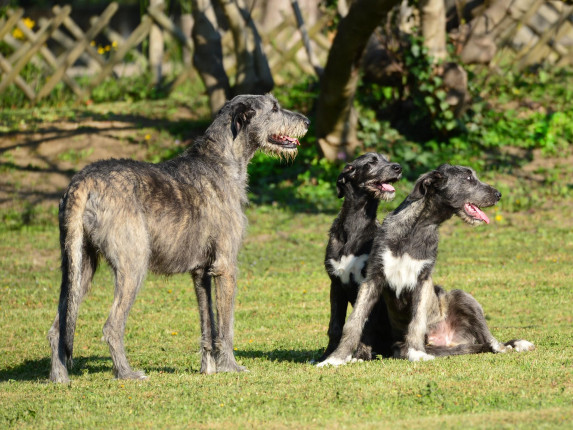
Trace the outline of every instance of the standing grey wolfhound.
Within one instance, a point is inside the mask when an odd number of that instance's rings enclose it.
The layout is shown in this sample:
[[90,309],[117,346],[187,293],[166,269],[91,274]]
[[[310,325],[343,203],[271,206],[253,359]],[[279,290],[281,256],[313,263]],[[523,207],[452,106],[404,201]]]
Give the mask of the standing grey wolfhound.
[[337,349],[318,366],[343,364],[351,360],[353,351],[358,347],[364,322],[376,302],[382,297],[387,307],[394,342],[394,356],[412,361],[430,360],[437,356],[443,356],[487,352],[526,351],[534,349],[534,344],[524,340],[515,340],[504,343],[497,341],[488,329],[482,307],[471,295],[460,290],[446,291],[432,282],[431,274],[436,261],[438,246],[438,227],[455,214],[470,225],[489,223],[489,219],[480,208],[494,205],[501,197],[501,193],[494,188],[480,181],[473,170],[463,166],[442,165],[437,169],[420,177],[411,193],[400,206],[386,217],[375,238],[369,263],[366,281],[361,285],[353,312],[343,329],[342,339]]
[[[235,362],[233,351],[234,298],[236,293],[237,257],[246,225],[243,209],[247,201],[247,165],[257,150],[290,158],[296,155],[299,138],[306,133],[310,122],[305,116],[281,108],[272,95],[256,96],[244,95],[236,97],[225,104],[203,136],[181,155],[167,162],[152,164],[128,160],[108,160],[91,164],[74,176],[59,205],[60,240],[62,259],[62,282],[57,316],[48,334],[52,351],[50,379],[55,382],[69,382],[66,364],[71,364],[75,328],[80,304],[92,280],[100,254],[107,260],[115,275],[115,292],[110,314],[103,328],[104,337],[109,346],[115,377],[123,379],[145,379],[144,372],[132,370],[126,356],[123,337],[128,314],[148,270],[161,274],[190,273],[194,283],[200,313],[201,333],[201,373],[209,373],[245,370]],[[211,292],[211,279],[215,282],[217,320],[214,316]]]

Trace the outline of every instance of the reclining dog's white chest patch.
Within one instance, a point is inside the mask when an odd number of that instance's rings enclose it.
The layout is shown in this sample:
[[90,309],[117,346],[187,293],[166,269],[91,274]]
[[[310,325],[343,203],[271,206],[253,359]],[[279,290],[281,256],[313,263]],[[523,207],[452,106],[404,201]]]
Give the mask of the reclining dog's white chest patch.
[[385,249],[382,255],[384,266],[384,274],[390,288],[395,289],[397,299],[403,290],[413,290],[417,284],[418,276],[425,266],[431,264],[431,260],[419,260],[412,258],[409,254],[405,253],[399,257],[395,257],[390,249]]
[[350,280],[350,275],[353,275],[354,281],[359,284],[363,282],[365,278],[362,276],[362,271],[368,259],[369,255],[365,254],[358,256],[351,255],[342,256],[339,261],[330,258],[329,262],[333,270],[334,275],[340,278],[341,282],[345,284],[348,284]]

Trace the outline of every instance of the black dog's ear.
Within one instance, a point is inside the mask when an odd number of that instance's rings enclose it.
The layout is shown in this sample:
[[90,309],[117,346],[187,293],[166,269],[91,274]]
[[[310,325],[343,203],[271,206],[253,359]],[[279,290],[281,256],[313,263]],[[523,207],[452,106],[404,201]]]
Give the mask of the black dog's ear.
[[354,166],[349,164],[345,166],[342,172],[338,177],[336,185],[337,189],[337,194],[338,198],[344,197],[345,185],[348,179],[354,177],[355,173]]
[[446,183],[447,179],[442,173],[437,170],[434,170],[423,175],[418,179],[415,185],[413,190],[410,194],[410,198],[414,200],[420,199],[426,195],[430,192],[438,189]]
[[235,139],[239,133],[250,121],[257,112],[243,103],[238,103],[234,108],[232,113],[231,130],[233,135],[233,139]]

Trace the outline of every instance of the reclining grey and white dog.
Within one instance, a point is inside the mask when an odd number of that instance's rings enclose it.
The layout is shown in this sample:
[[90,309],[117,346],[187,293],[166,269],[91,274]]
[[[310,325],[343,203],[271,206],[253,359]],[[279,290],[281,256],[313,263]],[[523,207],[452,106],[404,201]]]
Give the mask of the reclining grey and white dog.
[[515,340],[505,343],[498,342],[488,329],[482,308],[472,296],[460,290],[448,292],[433,284],[431,274],[436,261],[438,246],[438,227],[455,214],[470,225],[489,223],[489,219],[480,208],[492,206],[501,198],[501,193],[494,188],[478,180],[474,171],[466,167],[446,165],[419,177],[412,192],[397,209],[387,216],[376,236],[370,257],[366,281],[361,285],[354,309],[343,329],[343,334],[338,348],[318,366],[344,364],[352,359],[352,355],[358,346],[365,322],[372,308],[382,298],[386,304],[395,343],[394,356],[414,361],[430,360],[437,356],[453,355],[485,352],[528,351],[534,349],[534,344],[524,340]]
[[[401,178],[402,167],[397,163],[392,163],[383,155],[376,153],[367,153],[347,164],[337,179],[337,196],[344,199],[341,210],[330,229],[325,259],[325,268],[331,280],[330,301],[331,313],[328,331],[329,343],[320,361],[324,360],[339,344],[347,312],[348,303],[354,305],[357,295],[359,286],[365,278],[368,258],[376,232],[380,225],[377,219],[377,211],[380,200],[390,201],[395,197],[395,189],[391,184]],[[370,314],[359,346],[354,354],[355,359],[370,360],[378,354],[389,355],[391,342],[386,308],[383,301],[379,301]]]

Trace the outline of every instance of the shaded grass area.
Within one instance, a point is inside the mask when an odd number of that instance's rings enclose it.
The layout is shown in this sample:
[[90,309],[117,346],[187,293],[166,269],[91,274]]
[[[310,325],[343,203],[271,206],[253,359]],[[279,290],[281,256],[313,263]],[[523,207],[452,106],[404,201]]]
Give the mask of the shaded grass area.
[[151,378],[143,382],[113,380],[107,345],[101,341],[101,332],[113,295],[112,274],[104,264],[97,274],[90,295],[81,308],[75,347],[75,359],[71,387],[46,384],[49,367],[49,349],[45,336],[55,314],[59,287],[58,231],[55,224],[0,231],[0,423],[0,427],[37,428],[56,427],[93,428],[110,427],[171,428],[274,427],[305,428],[389,427],[400,428],[570,428],[573,417],[573,341],[572,318],[573,232],[569,206],[564,202],[522,212],[498,212],[492,225],[473,229],[454,219],[444,226],[435,280],[446,288],[461,288],[473,294],[485,309],[491,330],[500,340],[523,337],[538,345],[534,352],[521,354],[460,356],[416,364],[389,359],[318,370],[309,361],[318,358],[327,342],[329,283],[322,264],[332,214],[302,214],[264,206],[249,208],[249,232],[241,253],[235,325],[235,351],[238,361],[249,368],[249,373],[204,376],[199,374],[199,321],[190,276],[163,277],[150,275],[131,313],[125,338],[131,365],[146,372]]

